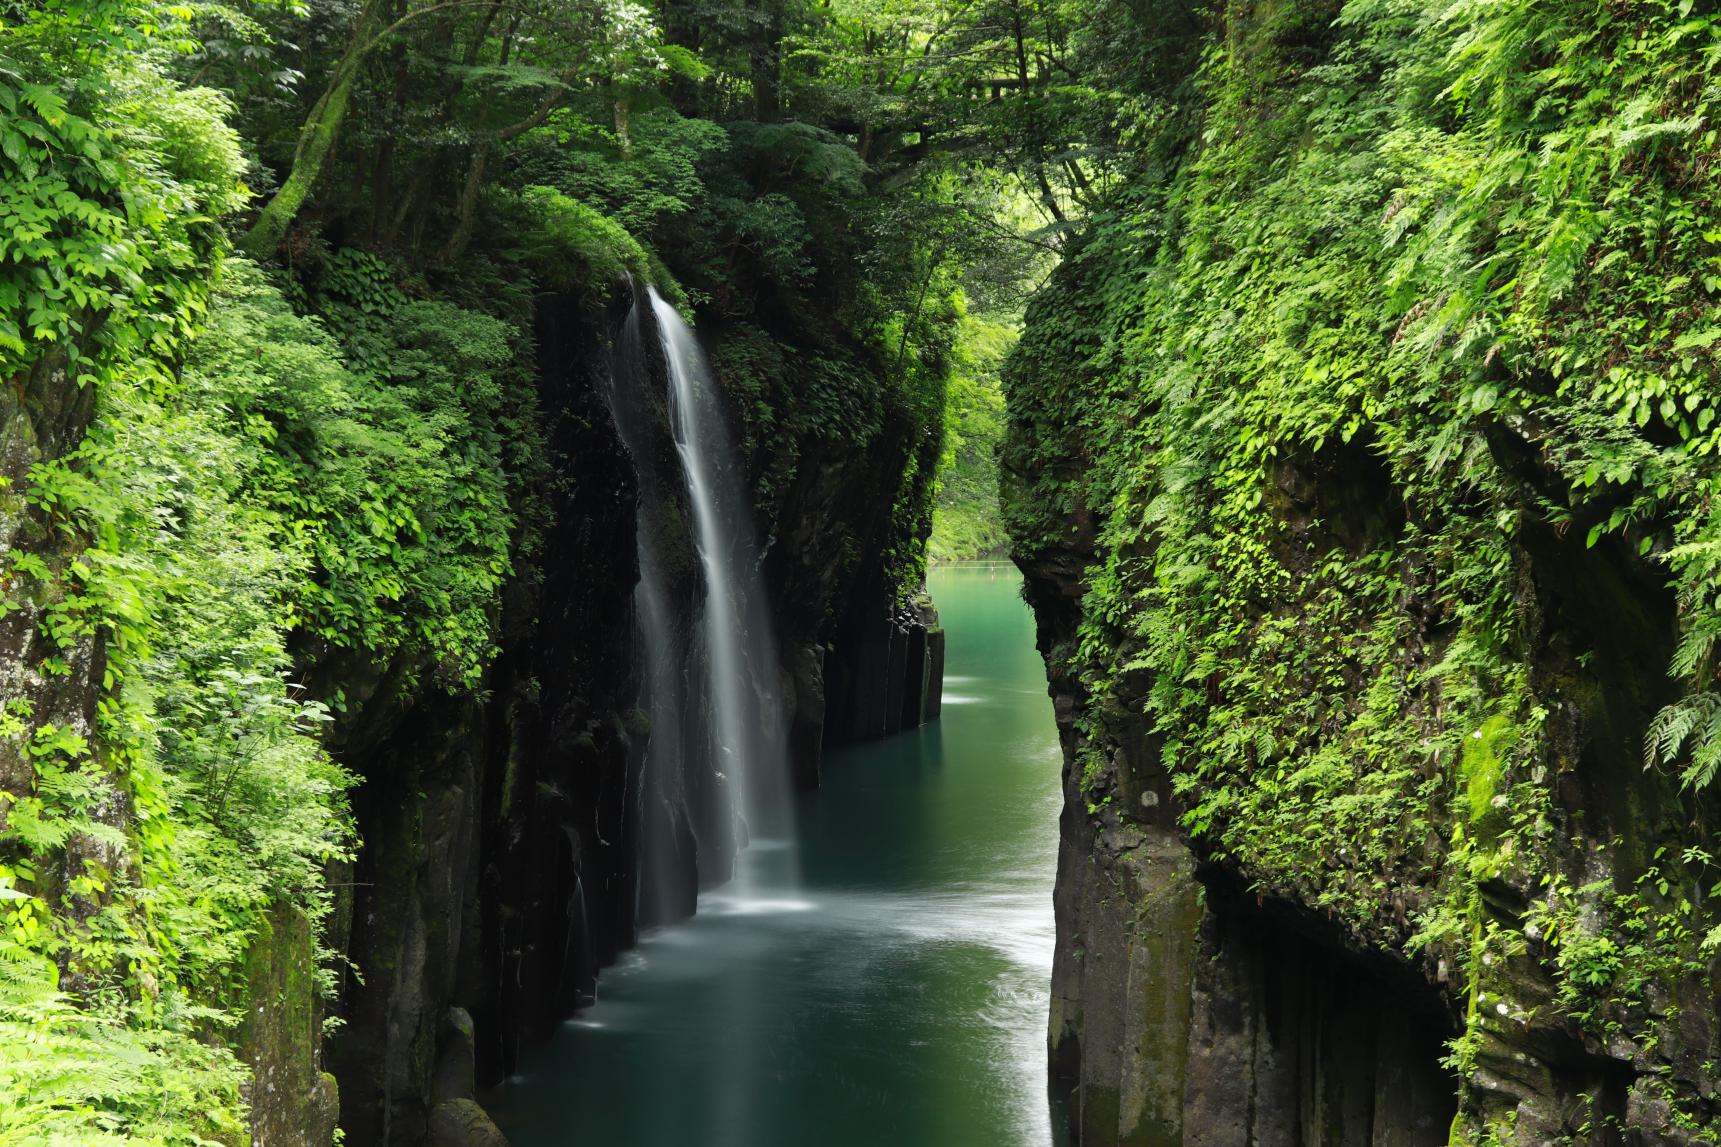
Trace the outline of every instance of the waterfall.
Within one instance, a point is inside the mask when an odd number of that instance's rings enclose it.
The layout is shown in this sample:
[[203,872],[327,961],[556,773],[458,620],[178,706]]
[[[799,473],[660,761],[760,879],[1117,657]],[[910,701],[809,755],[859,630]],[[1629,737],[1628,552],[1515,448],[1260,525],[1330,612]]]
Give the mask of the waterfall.
[[695,517],[695,540],[705,577],[705,597],[702,608],[709,691],[715,711],[714,734],[720,767],[743,788],[748,732],[744,711],[745,679],[743,609],[736,597],[739,573],[744,578],[744,549],[739,537],[720,513],[716,497],[717,475],[713,451],[722,413],[711,400],[711,386],[701,350],[677,311],[652,289],[650,297],[670,380],[670,421]]
[[[636,294],[617,344],[612,405],[622,437],[635,459],[640,478],[636,611],[640,627],[643,698],[651,725],[637,795],[646,847],[641,858],[647,921],[684,915],[693,908],[684,876],[697,869],[694,883],[707,884],[727,871],[726,847],[790,835],[786,732],[778,700],[781,677],[741,457],[731,438],[715,377],[691,327],[653,288]],[[649,314],[664,364],[661,379],[648,365],[643,328]],[[736,883],[744,893],[753,880],[758,850],[735,863]],[[677,560],[677,554],[697,554],[697,576]]]
[[641,312],[637,302],[629,310],[616,343],[610,403],[619,434],[635,460],[640,490],[636,550],[639,578],[633,595],[640,640],[641,700],[650,721],[643,762],[633,784],[632,801],[643,842],[640,858],[641,878],[636,907],[643,923],[689,915],[693,909],[691,882],[677,880],[683,873],[697,874],[682,766],[687,747],[688,649],[676,623],[669,586],[672,561],[657,523],[668,495],[660,486],[656,469],[648,463],[654,407],[643,390],[651,378],[643,341]]
[[[778,696],[781,684],[767,595],[761,578],[742,460],[731,439],[713,373],[693,331],[673,306],[652,289],[648,291],[669,377],[669,417],[694,513],[694,540],[705,578],[702,618],[708,693],[713,707],[713,740],[720,768],[727,773],[746,837],[763,830],[784,831],[787,808],[787,752]],[[751,870],[741,866],[742,884]]]

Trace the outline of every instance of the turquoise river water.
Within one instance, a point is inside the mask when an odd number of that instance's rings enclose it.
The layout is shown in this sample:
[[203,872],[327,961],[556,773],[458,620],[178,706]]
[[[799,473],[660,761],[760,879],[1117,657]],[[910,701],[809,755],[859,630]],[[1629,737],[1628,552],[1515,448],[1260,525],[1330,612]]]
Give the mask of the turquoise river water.
[[914,732],[829,753],[820,790],[797,800],[794,825],[744,852],[741,878],[701,895],[698,916],[683,924],[655,930],[600,979],[598,1003],[564,1025],[489,1102],[514,1147],[584,1144],[631,1147],[1050,1147],[1058,1114],[1048,1103],[1044,1044],[1053,939],[1052,902],[1059,800],[1059,751],[1030,613],[1019,597],[1020,577],[1007,565],[937,567],[929,583],[949,638],[942,720]]

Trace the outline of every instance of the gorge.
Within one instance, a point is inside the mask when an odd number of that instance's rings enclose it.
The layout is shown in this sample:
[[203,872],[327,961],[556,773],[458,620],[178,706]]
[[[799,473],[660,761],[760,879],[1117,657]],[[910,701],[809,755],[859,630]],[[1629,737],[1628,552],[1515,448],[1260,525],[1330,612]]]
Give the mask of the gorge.
[[1721,1141],[1721,879],[1713,789],[1721,763],[1721,207],[1714,196],[1721,11],[1700,0],[0,0],[0,1144],[519,1147],[537,1143],[1158,1147],[1691,1147]]
[[[743,877],[702,897],[698,917],[645,937],[638,952],[604,975],[599,1001],[554,1036],[491,1101],[497,1123],[517,1147],[561,1143],[580,1133],[608,1142],[646,1144],[795,1142],[812,1135],[833,1144],[989,1142],[1028,1145],[1052,1141],[1042,1051],[1052,942],[1050,893],[1057,807],[1055,737],[1018,579],[995,564],[940,566],[928,578],[952,644],[941,719],[915,732],[832,751],[821,787],[795,801],[796,836],[757,841],[740,855]],[[674,1080],[676,1102],[661,1103],[658,1088]]]

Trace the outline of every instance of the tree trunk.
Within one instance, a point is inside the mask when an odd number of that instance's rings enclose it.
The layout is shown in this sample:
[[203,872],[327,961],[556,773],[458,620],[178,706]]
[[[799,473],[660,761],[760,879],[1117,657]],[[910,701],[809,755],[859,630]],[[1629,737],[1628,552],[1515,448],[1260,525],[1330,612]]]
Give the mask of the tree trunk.
[[632,143],[630,133],[630,110],[625,94],[618,92],[613,104],[614,122],[620,156],[624,161],[632,158]]
[[487,138],[482,138],[475,143],[459,201],[456,227],[449,237],[440,255],[439,262],[446,267],[458,259],[469,243],[475,227],[476,210],[482,187],[491,141]]
[[252,228],[238,244],[241,250],[259,260],[269,258],[277,249],[291,223],[316,184],[324,164],[337,139],[363,58],[372,48],[410,22],[435,13],[466,6],[478,0],[441,0],[421,9],[406,12],[374,35],[369,34],[387,0],[365,0],[346,50],[331,77],[330,86],[314,104],[300,133],[288,178],[260,213]]
[[[409,59],[405,42],[397,41],[392,50],[393,90],[387,127],[378,146],[372,176],[371,210],[366,225],[366,236],[373,245],[383,230],[385,204],[393,200],[394,162],[398,135],[405,118],[409,79]],[[404,14],[405,0],[398,0],[392,15],[396,18]]]
[[758,25],[750,54],[756,119],[764,123],[775,122],[781,114],[780,83],[782,24],[781,0],[757,0],[754,9]]
[[1034,89],[1029,70],[1020,0],[1012,0],[1012,18],[1018,81],[1023,99],[1023,114],[1027,123],[1026,136],[1023,146],[1029,157],[1042,197],[1043,206],[1057,222],[1063,223],[1065,218],[1045,171],[1045,162],[1039,131],[1040,110],[1033,103]]
[[490,135],[480,137],[476,140],[460,199],[456,227],[441,251],[439,262],[446,266],[459,258],[470,241],[474,229],[476,209],[483,186],[483,177],[490,149],[495,144],[511,140],[543,123],[558,105],[563,95],[579,74],[584,62],[583,52],[558,80],[530,115]]
[[355,66],[340,75],[314,106],[301,132],[288,178],[259,214],[255,223],[239,244],[241,250],[259,261],[269,259],[279,246],[289,226],[316,183],[324,163],[335,142],[346,111],[357,70]]

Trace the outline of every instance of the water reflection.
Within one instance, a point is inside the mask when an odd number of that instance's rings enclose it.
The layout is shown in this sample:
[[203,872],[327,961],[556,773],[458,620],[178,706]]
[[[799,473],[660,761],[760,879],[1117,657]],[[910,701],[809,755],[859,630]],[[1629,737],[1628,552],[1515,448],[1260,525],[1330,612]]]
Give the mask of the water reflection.
[[567,1024],[493,1100],[494,1113],[516,1147],[586,1143],[689,1147],[1047,1147],[1055,1138],[1045,1087],[1044,1035],[1053,939],[1051,893],[1055,865],[1059,755],[1029,615],[1017,596],[1017,581],[994,571],[944,567],[933,574],[932,588],[949,633],[947,684],[959,700],[937,725],[830,755],[823,789],[799,802],[796,839],[761,824],[761,839],[743,855],[744,879],[702,896],[696,919],[649,933],[634,954],[602,975],[598,1004]]

